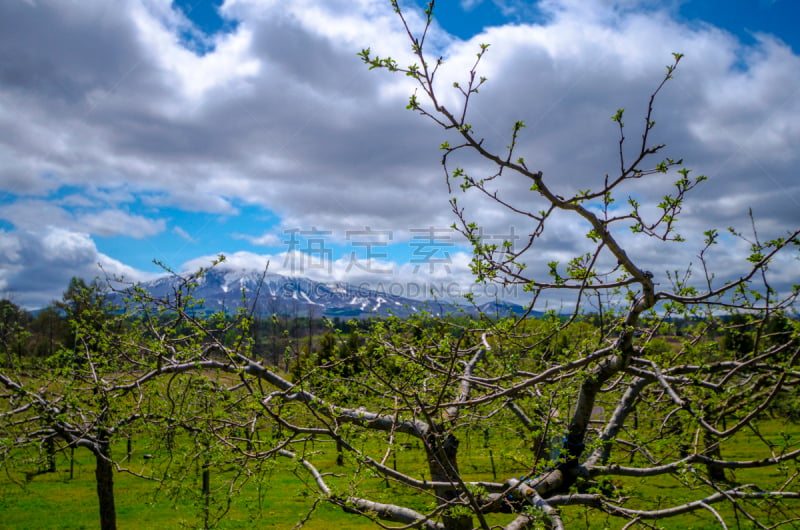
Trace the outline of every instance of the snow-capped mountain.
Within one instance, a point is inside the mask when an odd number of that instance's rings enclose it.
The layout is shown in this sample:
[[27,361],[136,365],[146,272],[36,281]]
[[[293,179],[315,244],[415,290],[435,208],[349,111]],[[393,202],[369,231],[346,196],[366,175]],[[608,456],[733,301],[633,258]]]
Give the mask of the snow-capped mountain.
[[[451,302],[425,301],[400,296],[342,282],[324,283],[301,277],[290,277],[269,273],[265,275],[260,271],[218,267],[209,270],[194,280],[197,286],[193,293],[194,298],[202,301],[203,309],[210,311],[224,310],[231,312],[243,307],[255,307],[256,313],[264,315],[274,314],[321,317],[359,318],[394,315],[403,317],[424,311],[435,315],[454,314],[476,314],[481,310],[492,316],[496,314],[523,313],[523,308],[515,304],[489,302],[478,307]],[[155,297],[162,298],[173,295],[181,280],[178,276],[170,276],[143,283],[141,287]]]

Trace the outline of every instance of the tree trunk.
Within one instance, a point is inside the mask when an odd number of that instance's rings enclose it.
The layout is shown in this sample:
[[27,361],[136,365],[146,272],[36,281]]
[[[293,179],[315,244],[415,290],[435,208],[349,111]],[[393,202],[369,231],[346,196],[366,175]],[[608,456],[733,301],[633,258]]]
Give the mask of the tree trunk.
[[207,460],[202,467],[202,485],[203,509],[204,529],[210,528],[210,504],[211,500],[210,481],[210,465]]
[[[709,457],[714,459],[721,460],[721,454],[719,442],[711,433],[706,432],[704,435],[704,439],[706,447],[704,454]],[[727,482],[727,478],[725,474],[725,469],[717,464],[711,463],[707,463],[706,466],[708,478],[711,482],[718,483],[722,483]]]
[[[341,440],[337,439],[336,444],[337,454],[337,458],[336,463],[340,466],[344,465],[344,461],[343,446],[341,442]],[[395,468],[396,470],[396,465]]]
[[55,473],[56,471],[56,456],[55,443],[53,437],[45,439],[45,447],[47,454],[47,466],[46,472]]
[[[457,451],[459,443],[456,437],[451,434],[444,435],[436,433],[430,436],[426,448],[428,452],[429,467],[431,474],[431,480],[435,482],[454,482],[459,475],[457,463]],[[446,530],[469,530],[473,528],[471,515],[451,515],[447,510],[443,516],[442,521]],[[441,505],[458,497],[458,490],[452,486],[436,487],[436,494]]]
[[[705,447],[704,454],[709,457],[718,460],[722,460],[719,440],[713,433],[703,430],[703,440]],[[714,483],[721,483],[728,482],[725,473],[725,469],[717,464],[711,463],[706,463],[707,476],[710,481]],[[717,419],[717,414],[713,411],[709,410],[704,407],[703,411],[706,417],[706,421],[713,425]]]
[[96,462],[96,483],[100,512],[101,530],[116,530],[116,515],[114,494],[113,487],[113,466],[110,457],[110,450],[108,441],[101,441],[99,449],[95,454]]

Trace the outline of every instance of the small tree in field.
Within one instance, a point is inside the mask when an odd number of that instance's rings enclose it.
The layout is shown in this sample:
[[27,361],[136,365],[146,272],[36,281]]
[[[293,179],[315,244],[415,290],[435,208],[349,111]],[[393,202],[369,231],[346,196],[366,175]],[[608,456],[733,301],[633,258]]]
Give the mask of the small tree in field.
[[117,376],[124,363],[126,345],[123,318],[110,312],[102,285],[98,281],[88,285],[82,280],[73,277],[60,305],[70,326],[70,343],[44,361],[46,369],[35,366],[0,372],[0,387],[6,400],[0,418],[4,442],[0,448],[0,462],[10,467],[16,467],[17,459],[31,453],[30,448],[38,449],[47,471],[55,471],[55,456],[68,450],[85,449],[91,452],[95,460],[96,489],[99,503],[101,528],[116,529],[116,512],[113,482],[114,464],[111,453],[111,441],[138,420],[140,413],[133,401],[124,396],[107,392],[109,381]]
[[[171,311],[174,304],[165,299],[160,306],[142,309],[134,292],[129,294],[127,311],[112,304],[106,286],[97,280],[89,284],[74,277],[58,306],[62,310],[70,331],[68,344],[64,345],[52,356],[0,370],[0,465],[10,471],[9,477],[23,472],[28,480],[42,472],[54,472],[57,455],[89,450],[94,459],[100,528],[112,530],[118,527],[114,475],[121,471],[162,483],[166,491],[175,491],[177,482],[183,482],[196,460],[212,462],[209,446],[218,426],[212,422],[202,423],[210,416],[207,403],[215,401],[216,381],[199,373],[196,366],[180,366],[180,351],[187,350],[205,355],[209,336],[224,335],[236,322],[218,325],[218,319],[210,318],[198,326],[188,312],[192,306],[192,299],[180,301],[181,311]],[[135,442],[166,457],[164,467],[151,463],[143,474],[141,465],[131,466],[132,446]],[[207,502],[202,507],[205,528],[209,527],[215,516]],[[158,369],[164,363],[174,367],[170,376]],[[236,408],[217,402],[222,411],[228,412]],[[180,447],[169,441],[182,435]],[[211,491],[204,489],[207,501]]]

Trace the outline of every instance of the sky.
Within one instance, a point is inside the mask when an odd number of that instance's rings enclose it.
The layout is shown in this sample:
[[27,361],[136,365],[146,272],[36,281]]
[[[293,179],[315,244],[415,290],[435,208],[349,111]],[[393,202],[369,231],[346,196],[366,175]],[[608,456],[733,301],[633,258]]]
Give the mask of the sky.
[[[438,146],[454,136],[405,108],[413,87],[407,77],[365,68],[356,53],[365,48],[409,64],[409,40],[386,0],[82,0],[4,0],[0,6],[0,295],[33,310],[60,298],[71,277],[123,276],[131,282],[208,265],[217,254],[225,254],[228,266],[264,269],[321,280],[365,283],[403,295],[444,288],[455,295],[472,290],[491,297],[498,291],[472,285],[469,246],[449,228],[455,220],[447,201],[455,195],[490,241],[517,240],[532,229],[525,219],[491,207],[474,195],[447,191]],[[481,43],[491,44],[479,67],[487,82],[469,108],[470,123],[489,146],[502,151],[516,119],[527,123],[517,151],[564,195],[597,186],[618,168],[618,131],[608,117],[625,107],[627,150],[639,139],[647,100],[675,51],[686,56],[656,103],[654,141],[667,144],[664,155],[683,159],[693,174],[710,177],[686,202],[679,225],[685,244],[665,245],[619,233],[631,256],[665,285],[668,271],[697,269],[703,230],[732,227],[764,241],[800,224],[800,30],[800,4],[792,0],[538,0],[440,0],[428,42],[432,56],[444,58],[438,89],[450,109],[459,104],[451,82],[465,79]],[[586,249],[585,226],[567,216],[557,219],[527,259],[534,277],[551,261],[565,262]],[[742,270],[748,242],[727,235],[709,256],[721,280]],[[632,185],[619,196],[654,205],[669,190],[670,178]],[[528,184],[510,178],[497,188],[522,207],[538,208]],[[798,283],[797,260],[790,256],[771,267],[775,286]],[[413,28],[421,27],[420,3],[401,2]],[[467,156],[464,167],[476,173],[487,167]],[[501,297],[523,299],[524,292],[500,292]]]

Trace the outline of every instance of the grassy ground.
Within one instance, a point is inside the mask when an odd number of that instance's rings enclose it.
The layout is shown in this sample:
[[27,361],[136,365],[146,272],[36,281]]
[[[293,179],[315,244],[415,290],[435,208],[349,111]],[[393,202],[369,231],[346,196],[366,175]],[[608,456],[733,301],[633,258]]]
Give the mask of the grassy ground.
[[[57,472],[37,475],[27,482],[21,473],[11,473],[0,479],[0,529],[38,530],[43,529],[94,529],[100,527],[92,457],[87,451],[76,451],[73,478],[69,477],[69,461],[65,456],[57,460]],[[118,526],[122,529],[203,528],[203,518],[199,476],[192,477],[186,487],[196,489],[195,499],[172,500],[169,493],[158,489],[158,484],[124,473],[116,473],[115,484]],[[225,529],[254,528],[291,528],[306,516],[314,502],[303,482],[287,469],[276,471],[269,483],[260,488],[253,484],[246,485],[241,494],[236,497],[230,511],[217,527]],[[329,528],[332,521],[342,521],[342,528],[373,528],[370,524],[323,503],[317,509],[305,528],[320,529]],[[142,462],[138,470],[145,471],[147,466]],[[134,461],[142,455],[133,454]],[[216,477],[212,474],[212,488]]]
[[[31,470],[24,464],[0,476],[0,529],[93,529],[100,526],[94,483],[94,461],[88,450],[77,450],[71,479],[69,453],[57,456],[57,472],[40,474],[26,479],[24,472]],[[216,528],[225,529],[252,528],[289,529],[307,517],[314,503],[313,490],[304,483],[307,476],[293,468],[291,462],[283,460],[269,472],[269,479],[259,483],[251,479],[234,499],[229,512]],[[162,528],[203,528],[203,510],[199,469],[186,476],[177,501],[153,482],[124,473],[115,474],[115,485],[119,528],[153,529]],[[673,477],[663,477],[656,482],[631,479],[620,481],[631,499],[629,504],[652,508],[659,503],[666,506],[698,498],[697,491],[689,491]],[[461,441],[461,468],[467,479],[494,480],[491,458],[481,435]],[[375,528],[372,523],[324,503],[319,503],[304,527],[313,530]],[[364,478],[359,486],[373,493],[375,500],[403,503],[422,508],[430,501],[424,495],[412,495],[376,479]],[[562,512],[569,528],[620,528],[624,522],[576,507],[563,507]],[[502,456],[512,442],[495,439],[491,444],[497,480],[524,473],[522,465]],[[681,529],[720,528],[710,511],[702,511],[658,523],[659,527]],[[762,424],[762,435],[778,443],[787,435],[792,436],[796,448],[800,433],[800,426],[770,420]],[[755,433],[743,432],[735,446],[722,456],[732,459],[752,459],[750,448],[758,445]],[[738,483],[780,481],[781,477],[776,471],[762,470],[739,471],[732,478]],[[138,451],[135,444],[130,460],[125,465],[138,472],[148,473],[161,463],[157,459],[145,459],[146,447]],[[400,469],[425,469],[419,451],[410,449],[399,453],[397,464]],[[315,461],[322,471],[342,473],[343,469],[335,464],[332,454]],[[715,505],[730,523],[737,521],[730,507]],[[211,478],[213,487],[220,484],[225,471],[216,469]],[[774,509],[765,503],[755,511],[761,516],[767,517]],[[126,452],[124,443],[114,447],[116,456]],[[739,517],[742,528],[754,527],[748,521]],[[508,516],[498,516],[493,522],[508,521]],[[348,483],[339,479],[337,487],[346,488]],[[212,511],[222,505],[212,503]],[[769,456],[766,450],[757,456]],[[221,491],[217,498],[225,499]],[[797,462],[788,464],[797,468]]]

